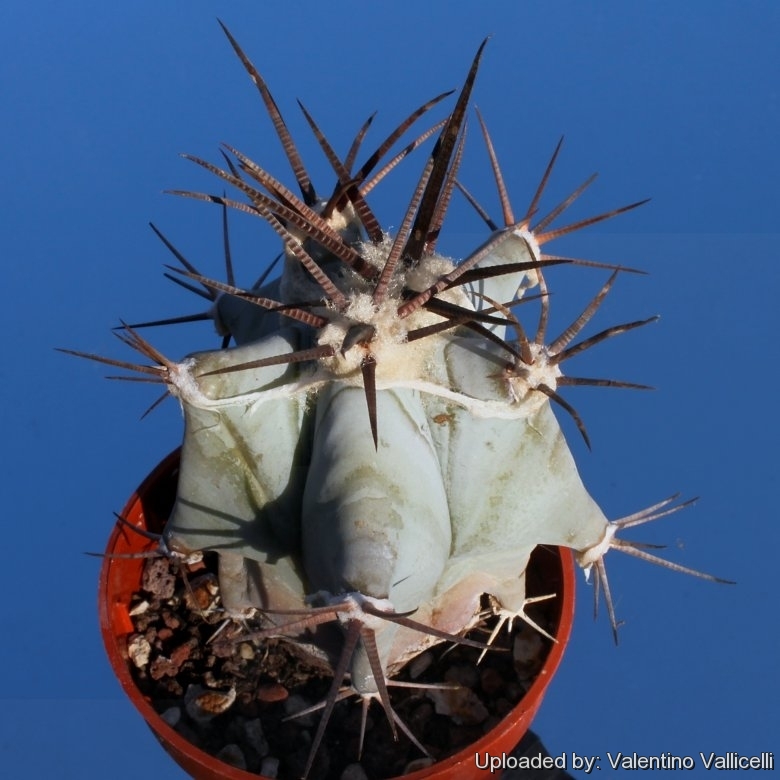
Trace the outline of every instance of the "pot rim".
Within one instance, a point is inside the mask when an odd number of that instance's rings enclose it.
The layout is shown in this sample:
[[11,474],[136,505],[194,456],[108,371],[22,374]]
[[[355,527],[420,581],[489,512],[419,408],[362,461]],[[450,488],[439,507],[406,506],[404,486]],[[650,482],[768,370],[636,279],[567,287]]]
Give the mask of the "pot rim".
[[[137,591],[144,559],[108,557],[112,554],[153,550],[156,542],[133,533],[117,521],[108,540],[99,578],[98,605],[101,634],[111,666],[123,690],[169,754],[188,772],[201,771],[196,777],[236,780],[262,780],[266,777],[228,765],[189,742],[165,722],[136,685],[131,673],[124,638],[134,630],[128,610],[129,585]],[[403,776],[404,780],[421,780],[435,775],[465,777],[470,769],[475,770],[475,754],[486,752],[493,755],[511,751],[528,729],[542,701],[545,692],[560,664],[573,627],[575,580],[574,556],[568,548],[550,547],[556,554],[559,566],[560,594],[556,599],[559,611],[555,634],[557,642],[551,646],[541,669],[523,697],[492,730],[466,748],[428,767]],[[164,480],[171,480],[177,475],[181,448],[177,448],[163,459],[148,475],[126,502],[121,518],[146,531],[149,521],[144,512],[144,502]]]

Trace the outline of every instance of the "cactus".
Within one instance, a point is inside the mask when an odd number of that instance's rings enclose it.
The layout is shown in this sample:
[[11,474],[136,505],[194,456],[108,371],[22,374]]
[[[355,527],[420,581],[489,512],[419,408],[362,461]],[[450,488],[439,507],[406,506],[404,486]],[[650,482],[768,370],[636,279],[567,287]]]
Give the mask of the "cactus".
[[[345,637],[334,680],[311,752],[309,770],[343,679],[366,704],[376,698],[396,728],[386,683],[414,656],[440,641],[469,642],[462,636],[482,619],[481,600],[487,595],[498,622],[490,641],[505,624],[526,616],[525,567],[537,544],[571,547],[586,574],[594,573],[596,605],[602,591],[616,642],[618,629],[604,558],[613,549],[704,579],[724,581],[664,560],[616,534],[684,508],[675,495],[621,520],[609,521],[583,486],[552,405],[571,416],[589,447],[585,424],[560,390],[571,385],[648,389],[630,382],[567,376],[561,370],[566,360],[607,339],[654,321],[654,317],[609,327],[588,339],[575,341],[619,276],[634,269],[552,256],[541,251],[547,242],[640,206],[639,202],[558,228],[551,226],[591,182],[590,178],[540,220],[538,207],[561,146],[560,142],[522,218],[515,217],[486,125],[478,116],[501,202],[503,225],[493,222],[457,178],[470,99],[485,43],[480,46],[449,117],[419,135],[388,162],[384,159],[403,135],[449,93],[437,96],[409,115],[358,169],[354,165],[371,120],[362,127],[342,161],[306,110],[305,116],[336,174],[336,185],[326,198],[317,193],[268,87],[227,29],[226,35],[260,93],[295,174],[300,197],[235,148],[224,147],[225,168],[190,157],[244,197],[176,192],[264,219],[283,241],[282,273],[246,289],[235,286],[230,268],[227,283],[204,277],[155,229],[177,258],[174,280],[205,293],[213,303],[208,313],[224,340],[222,349],[195,353],[176,363],[162,355],[138,331],[156,322],[122,326],[120,338],[151,361],[147,365],[68,350],[74,354],[133,371],[161,385],[182,404],[185,425],[177,500],[159,543],[165,554],[186,557],[209,550],[218,553],[222,604],[233,617],[260,611],[272,624],[248,636],[299,636],[306,628],[338,620]],[[556,338],[548,338],[548,268],[575,262],[611,272],[579,316]],[[395,236],[382,229],[366,197],[398,163],[438,132]],[[464,193],[491,230],[484,243],[456,263],[436,253],[437,242],[455,189]]]

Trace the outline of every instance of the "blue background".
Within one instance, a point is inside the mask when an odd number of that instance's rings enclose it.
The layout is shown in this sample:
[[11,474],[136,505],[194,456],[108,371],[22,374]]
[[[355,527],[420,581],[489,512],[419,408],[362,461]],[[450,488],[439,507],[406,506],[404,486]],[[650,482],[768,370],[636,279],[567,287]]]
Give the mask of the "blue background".
[[[649,277],[621,276],[590,331],[659,312],[661,320],[572,361],[569,372],[651,383],[656,393],[571,388],[566,393],[588,423],[594,452],[586,453],[570,420],[562,421],[588,487],[610,517],[621,517],[676,491],[703,497],[694,508],[627,535],[667,545],[670,559],[739,581],[734,587],[695,580],[613,553],[606,561],[620,619],[621,646],[614,648],[605,614],[593,624],[590,587],[581,583],[574,636],[534,726],[552,753],[599,754],[607,777],[606,751],[694,755],[708,752],[780,750],[778,735],[777,585],[778,515],[772,483],[777,470],[778,203],[780,199],[778,60],[780,6],[773,2],[540,3],[294,3],[227,2],[27,3],[11,0],[0,8],[0,215],[5,302],[2,307],[3,537],[5,547],[0,725],[0,774],[9,778],[183,778],[121,693],[104,656],[97,625],[96,590],[99,562],[81,553],[104,548],[113,517],[142,478],[181,439],[181,414],[171,400],[141,423],[138,418],[157,393],[148,387],[104,382],[102,368],[53,352],[54,345],[128,358],[109,330],[121,317],[135,321],[197,311],[200,301],[161,278],[161,265],[172,260],[145,223],[152,219],[207,275],[222,273],[218,209],[162,194],[167,187],[221,192],[221,184],[177,155],[186,151],[218,162],[217,143],[227,140],[290,184],[292,179],[260,100],[214,19],[221,16],[269,82],[319,188],[328,191],[333,179],[294,102],[300,96],[342,155],[364,117],[380,108],[367,148],[428,97],[460,85],[480,40],[492,33],[473,96],[489,124],[518,214],[522,213],[560,133],[567,138],[544,205],[550,208],[594,170],[602,175],[570,212],[575,219],[652,195],[653,201],[639,210],[549,246],[554,251],[644,268]],[[277,249],[274,234],[258,221],[232,214],[234,256],[240,283],[249,284]],[[602,283],[607,272],[564,268],[553,275],[553,332],[564,328]],[[385,227],[397,226],[424,157],[418,154],[375,191],[372,201]],[[474,120],[461,177],[498,219],[499,210]],[[460,257],[484,237],[484,227],[458,198],[440,249]],[[175,357],[219,343],[206,324],[148,332],[163,352]]]

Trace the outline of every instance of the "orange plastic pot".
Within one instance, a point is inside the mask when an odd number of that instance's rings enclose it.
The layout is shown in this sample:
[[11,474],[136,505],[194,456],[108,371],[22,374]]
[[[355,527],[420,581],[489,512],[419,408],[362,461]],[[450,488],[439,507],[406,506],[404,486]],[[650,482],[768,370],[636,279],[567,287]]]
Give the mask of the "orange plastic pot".
[[[137,558],[110,557],[155,549],[155,542],[133,532],[121,524],[116,524],[108,542],[99,582],[99,613],[102,636],[111,665],[125,692],[166,750],[187,773],[198,780],[258,780],[261,776],[228,765],[194,746],[163,721],[150,702],[138,689],[132,677],[127,649],[127,637],[134,631],[129,612],[131,597],[140,587],[144,560]],[[557,622],[554,632],[558,642],[552,646],[540,672],[522,700],[494,729],[468,748],[425,769],[404,776],[405,780],[417,780],[437,778],[483,778],[485,770],[477,768],[474,754],[499,756],[511,752],[529,728],[560,662],[571,632],[573,619],[575,581],[573,555],[566,548],[544,548],[533,555],[526,574],[529,590],[540,593],[556,593]],[[162,530],[174,503],[177,485],[180,451],[176,450],[166,457],[147,477],[126,504],[121,516],[138,528],[158,533]]]

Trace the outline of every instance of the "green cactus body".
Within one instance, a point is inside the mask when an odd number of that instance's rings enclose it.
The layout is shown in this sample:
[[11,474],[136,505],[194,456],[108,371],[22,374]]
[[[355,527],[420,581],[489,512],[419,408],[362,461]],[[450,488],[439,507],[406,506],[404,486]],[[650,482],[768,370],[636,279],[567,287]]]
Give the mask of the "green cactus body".
[[[555,231],[547,228],[585,186],[530,229],[557,150],[524,219],[514,219],[485,129],[506,222],[458,264],[437,255],[434,247],[455,186],[463,136],[462,127],[482,48],[435,145],[396,237],[382,231],[366,202],[370,172],[401,134],[443,96],[418,109],[358,171],[337,158],[307,115],[340,180],[331,199],[316,196],[293,143],[263,80],[228,33],[230,41],[261,92],[304,194],[300,199],[236,150],[228,170],[195,160],[246,195],[246,202],[203,193],[178,193],[243,211],[268,222],[283,240],[284,266],[280,277],[247,290],[182,271],[214,293],[211,314],[219,331],[237,343],[234,348],[196,353],[177,364],[163,358],[129,326],[125,340],[156,362],[153,367],[122,364],[162,379],[184,407],[185,427],[177,501],[163,535],[164,549],[183,554],[209,550],[218,552],[223,604],[237,615],[258,607],[272,623],[254,636],[285,634],[285,611],[294,625],[291,642],[301,633],[301,614],[311,609],[312,625],[337,618],[344,625],[352,686],[362,697],[381,699],[386,712],[392,712],[383,682],[424,648],[447,637],[455,642],[482,618],[481,601],[488,596],[500,621],[524,616],[526,563],[537,544],[569,546],[603,587],[614,631],[617,627],[602,558],[613,548],[659,563],[663,561],[614,536],[619,527],[641,524],[678,508],[667,501],[611,524],[585,489],[550,403],[569,412],[585,436],[581,418],[557,392],[567,382],[560,365],[568,356],[649,320],[616,326],[572,347],[568,345],[593,316],[618,270],[562,336],[546,344],[547,300],[546,268],[561,261],[541,254],[544,241],[630,209],[637,203]],[[537,330],[527,337],[514,308],[531,288],[540,294]],[[639,387],[616,381],[578,379],[567,383]],[[403,158],[424,140],[425,133],[400,153]]]

